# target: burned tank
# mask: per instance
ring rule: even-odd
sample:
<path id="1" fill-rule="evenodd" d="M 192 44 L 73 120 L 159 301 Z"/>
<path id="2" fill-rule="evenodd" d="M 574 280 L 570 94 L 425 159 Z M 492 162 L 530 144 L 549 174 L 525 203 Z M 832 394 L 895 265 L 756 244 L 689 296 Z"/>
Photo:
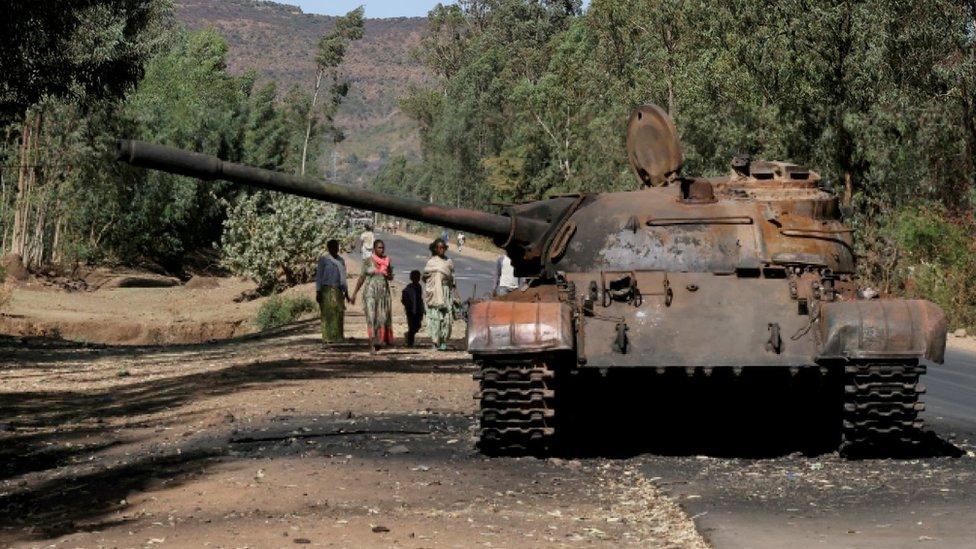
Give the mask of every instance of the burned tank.
<path id="1" fill-rule="evenodd" d="M 586 398 L 565 399 L 566 379 L 588 372 L 645 372 L 656 375 L 713 376 L 719 372 L 732 378 L 753 371 L 780 371 L 836 387 L 836 413 L 823 416 L 837 428 L 836 446 L 846 455 L 858 455 L 882 448 L 910 446 L 919 442 L 921 377 L 928 363 L 943 363 L 947 320 L 939 307 L 925 300 L 881 299 L 863 292 L 856 282 L 852 230 L 841 221 L 838 198 L 822 187 L 818 173 L 794 164 L 735 157 L 726 177 L 702 178 L 682 175 L 682 151 L 673 121 L 660 107 L 649 105 L 634 110 L 627 128 L 627 157 L 641 188 L 627 192 L 564 195 L 509 207 L 503 214 L 447 207 L 235 164 L 206 155 L 135 141 L 119 141 L 119 159 L 131 164 L 207 180 L 221 179 L 421 221 L 489 237 L 511 257 L 517 275 L 530 281 L 517 291 L 471 304 L 468 314 L 467 350 L 479 366 L 480 446 L 485 452 L 547 452 L 557 447 L 565 432 L 572 429 L 573 407 L 585 406 Z"/>

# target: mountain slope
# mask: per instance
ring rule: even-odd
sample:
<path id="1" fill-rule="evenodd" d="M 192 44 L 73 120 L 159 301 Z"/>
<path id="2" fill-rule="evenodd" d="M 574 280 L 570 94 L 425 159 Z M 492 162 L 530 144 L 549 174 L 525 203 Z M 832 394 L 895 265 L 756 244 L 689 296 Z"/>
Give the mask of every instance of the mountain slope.
<path id="1" fill-rule="evenodd" d="M 409 54 L 419 41 L 426 24 L 425 18 L 366 19 L 364 38 L 350 46 L 343 69 L 351 85 L 351 91 L 339 114 L 339 122 L 346 129 L 347 140 L 338 146 L 338 170 L 359 179 L 369 175 L 388 154 L 417 154 L 419 147 L 414 125 L 397 109 L 397 100 L 409 85 L 423 82 L 426 77 L 424 67 Z M 336 18 L 305 13 L 295 6 L 255 0 L 174 0 L 175 16 L 191 30 L 214 26 L 230 43 L 229 66 L 233 72 L 256 71 L 261 81 L 275 80 L 282 94 L 293 85 L 301 85 L 310 91 L 314 76 L 313 55 L 318 38 L 332 28 Z M 324 173 L 331 171 L 331 154 L 322 154 Z"/>

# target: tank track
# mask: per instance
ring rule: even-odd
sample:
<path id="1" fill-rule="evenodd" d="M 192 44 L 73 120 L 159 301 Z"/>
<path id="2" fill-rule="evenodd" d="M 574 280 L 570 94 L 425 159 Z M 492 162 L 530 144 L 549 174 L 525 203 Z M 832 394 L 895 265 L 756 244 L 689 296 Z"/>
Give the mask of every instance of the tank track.
<path id="1" fill-rule="evenodd" d="M 877 454 L 886 455 L 894 451 L 909 452 L 919 444 L 922 423 L 917 414 L 925 408 L 918 398 L 926 389 L 919 382 L 919 377 L 926 372 L 926 367 L 914 361 L 897 363 L 868 361 L 858 361 L 844 366 L 844 383 L 843 414 L 840 451 L 845 457 L 858 457 Z"/>
<path id="2" fill-rule="evenodd" d="M 473 376 L 479 381 L 480 389 L 475 396 L 480 402 L 480 433 L 479 450 L 489 454 L 532 454 L 549 452 L 554 445 L 556 433 L 556 415 L 557 377 L 550 360 L 545 357 L 506 358 L 498 357 L 479 360 L 480 370 Z"/>

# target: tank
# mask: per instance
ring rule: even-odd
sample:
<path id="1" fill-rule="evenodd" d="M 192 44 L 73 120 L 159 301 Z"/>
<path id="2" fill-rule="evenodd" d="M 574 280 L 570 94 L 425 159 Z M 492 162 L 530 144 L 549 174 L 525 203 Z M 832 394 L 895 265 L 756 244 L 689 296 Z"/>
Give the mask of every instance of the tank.
<path id="1" fill-rule="evenodd" d="M 119 141 L 119 159 L 130 164 L 207 180 L 220 179 L 430 223 L 491 238 L 511 259 L 524 286 L 501 297 L 473 301 L 468 309 L 467 350 L 479 367 L 480 448 L 487 453 L 548 453 L 559 447 L 585 402 L 586 386 L 567 382 L 583 374 L 604 377 L 613 372 L 641 372 L 649 385 L 674 375 L 732 380 L 756 371 L 775 372 L 833 388 L 835 410 L 821 418 L 837 434 L 834 445 L 847 457 L 883 450 L 920 444 L 921 377 L 928 365 L 943 363 L 947 328 L 945 314 L 930 301 L 880 298 L 857 285 L 852 230 L 842 222 L 838 198 L 823 187 L 817 172 L 791 163 L 734 157 L 725 177 L 691 177 L 682 173 L 683 156 L 675 125 L 663 109 L 650 104 L 634 110 L 627 127 L 627 155 L 636 179 L 635 191 L 563 195 L 510 207 L 500 213 L 442 206 L 220 161 L 215 157 L 137 141 Z M 567 390 L 585 393 L 567 399 Z"/>

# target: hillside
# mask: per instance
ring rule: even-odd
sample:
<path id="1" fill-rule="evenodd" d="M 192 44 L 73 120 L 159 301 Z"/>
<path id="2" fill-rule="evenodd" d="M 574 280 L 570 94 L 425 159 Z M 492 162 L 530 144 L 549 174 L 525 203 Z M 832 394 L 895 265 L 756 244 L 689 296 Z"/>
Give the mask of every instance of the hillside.
<path id="1" fill-rule="evenodd" d="M 383 158 L 396 154 L 417 154 L 419 146 L 414 125 L 397 108 L 397 98 L 410 84 L 425 81 L 424 67 L 411 58 L 411 51 L 418 42 L 426 24 L 425 18 L 366 19 L 364 38 L 350 47 L 344 67 L 347 79 L 352 83 L 350 94 L 340 113 L 339 122 L 346 129 L 347 140 L 338 147 L 338 170 L 357 181 L 377 169 Z M 296 6 L 253 0 L 175 0 L 174 5 L 177 18 L 191 29 L 214 26 L 231 44 L 229 67 L 233 72 L 256 71 L 262 80 L 275 80 L 282 92 L 295 84 L 310 86 L 314 76 L 312 56 L 317 39 L 332 27 L 336 18 L 304 13 Z M 331 169 L 331 154 L 322 154 L 322 162 Z"/>

